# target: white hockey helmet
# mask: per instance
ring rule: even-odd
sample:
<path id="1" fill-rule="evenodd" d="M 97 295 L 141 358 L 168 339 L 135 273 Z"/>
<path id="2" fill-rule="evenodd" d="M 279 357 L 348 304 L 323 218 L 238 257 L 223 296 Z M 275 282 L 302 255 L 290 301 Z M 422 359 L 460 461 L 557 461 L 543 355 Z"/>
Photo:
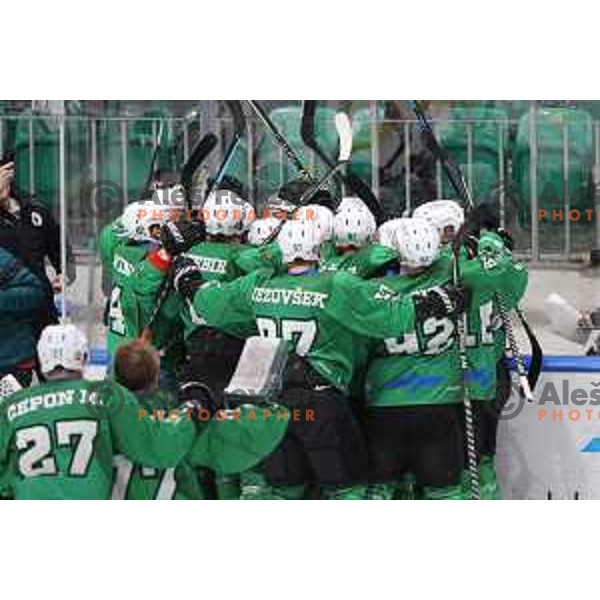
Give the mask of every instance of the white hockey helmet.
<path id="1" fill-rule="evenodd" d="M 278 236 L 277 241 L 281 249 L 283 261 L 288 264 L 297 259 L 304 260 L 308 262 L 316 262 L 319 258 L 319 251 L 320 247 L 323 242 L 323 233 L 316 220 L 308 213 L 299 208 L 300 214 L 297 219 L 289 220 L 284 223 Z"/>
<path id="2" fill-rule="evenodd" d="M 219 235 L 227 237 L 241 235 L 246 229 L 249 223 L 247 217 L 249 204 L 230 190 L 217 190 L 210 193 L 205 202 L 202 211 L 202 217 L 205 222 L 207 235 Z"/>
<path id="3" fill-rule="evenodd" d="M 241 208 L 242 209 L 243 229 L 244 232 L 249 232 L 251 225 L 256 221 L 256 217 L 255 213 L 254 208 L 248 201 L 244 201 Z"/>
<path id="4" fill-rule="evenodd" d="M 396 219 L 394 223 L 394 242 L 399 255 L 401 264 L 411 268 L 417 268 L 426 267 L 432 264 L 438 255 L 440 244 L 440 235 L 438 231 L 430 222 L 425 219 L 413 217 L 407 218 Z"/>
<path id="5" fill-rule="evenodd" d="M 337 212 L 340 212 L 344 210 L 369 210 L 366 204 L 359 197 L 355 196 L 344 196 L 341 200 L 337 208 Z"/>
<path id="6" fill-rule="evenodd" d="M 131 240 L 140 242 L 149 241 L 156 241 L 157 237 L 153 236 L 151 232 L 152 228 L 156 226 L 160 227 L 164 222 L 169 213 L 169 209 L 155 205 L 150 202 L 134 202 L 126 206 L 121 218 L 119 235 L 129 238 Z"/>
<path id="7" fill-rule="evenodd" d="M 273 211 L 278 211 L 290 213 L 296 208 L 296 205 L 291 202 L 290 201 L 280 197 L 277 193 L 273 193 L 267 200 L 264 207 Z"/>
<path id="8" fill-rule="evenodd" d="M 158 187 L 153 193 L 151 201 L 158 208 L 163 208 L 168 213 L 169 209 L 185 209 L 185 194 L 183 186 L 180 184 L 173 184 L 173 185 L 162 187 Z"/>
<path id="9" fill-rule="evenodd" d="M 343 208 L 336 213 L 334 219 L 334 227 L 333 236 L 337 246 L 353 246 L 358 248 L 363 246 L 372 239 L 377 229 L 375 218 L 369 210 L 364 206 L 360 206 Z"/>
<path id="10" fill-rule="evenodd" d="M 73 324 L 64 325 L 49 325 L 43 330 L 37 345 L 38 356 L 42 373 L 47 374 L 59 367 L 68 370 L 80 371 L 84 368 L 89 356 L 88 344 L 85 334 Z"/>
<path id="11" fill-rule="evenodd" d="M 333 238 L 334 215 L 333 212 L 327 207 L 317 204 L 310 204 L 298 209 L 304 217 L 300 219 L 305 218 L 312 221 L 321 235 L 321 239 L 320 244 Z"/>
<path id="12" fill-rule="evenodd" d="M 385 222 L 379 226 L 376 236 L 377 242 L 381 245 L 397 251 L 398 245 L 395 238 L 397 232 L 396 225 L 400 218 L 396 218 Z"/>
<path id="13" fill-rule="evenodd" d="M 281 222 L 280 219 L 273 217 L 268 217 L 263 219 L 257 219 L 251 222 L 248 233 L 248 243 L 254 246 L 260 245 L 273 234 L 273 233 L 279 226 Z"/>
<path id="14" fill-rule="evenodd" d="M 464 222 L 464 211 L 458 203 L 452 200 L 434 200 L 418 206 L 413 212 L 413 217 L 422 218 L 427 220 L 438 230 L 439 234 L 443 237 L 448 234 L 447 228 L 451 227 L 453 231 L 452 236 L 456 233 Z"/>

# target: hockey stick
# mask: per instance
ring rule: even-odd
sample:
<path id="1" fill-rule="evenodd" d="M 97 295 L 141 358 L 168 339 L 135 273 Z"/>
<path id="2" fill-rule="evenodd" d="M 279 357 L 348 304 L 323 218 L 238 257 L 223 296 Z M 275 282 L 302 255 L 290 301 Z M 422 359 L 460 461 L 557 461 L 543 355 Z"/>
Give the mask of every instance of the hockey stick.
<path id="1" fill-rule="evenodd" d="M 195 173 L 200 166 L 208 157 L 217 145 L 217 137 L 212 133 L 208 133 L 200 139 L 194 148 L 188 159 L 182 168 L 180 178 L 180 183 L 184 189 L 186 205 L 191 210 L 191 185 L 193 181 Z M 168 275 L 163 281 L 157 295 L 156 304 L 148 322 L 142 333 L 146 338 L 151 337 L 151 331 L 154 324 L 171 289 L 172 279 L 172 271 L 169 271 Z"/>
<path id="2" fill-rule="evenodd" d="M 321 188 L 345 166 L 350 159 L 352 150 L 352 124 L 347 114 L 340 112 L 335 115 L 335 123 L 339 141 L 339 153 L 337 162 L 331 166 L 326 174 L 303 193 L 298 202 L 296 208 L 300 208 L 308 203 Z M 284 220 L 282 220 L 274 230 L 265 240 L 262 245 L 270 243 L 275 239 L 281 230 L 284 224 Z"/>
<path id="3" fill-rule="evenodd" d="M 301 178 L 311 182 L 316 180 L 309 170 L 303 163 L 291 146 L 279 131 L 266 112 L 257 101 L 249 100 L 247 102 L 259 119 L 271 133 L 277 143 L 283 150 L 292 164 L 298 171 Z"/>
<path id="4" fill-rule="evenodd" d="M 466 211 L 474 210 L 474 202 L 468 186 L 461 170 L 451 159 L 439 143 L 422 109 L 417 101 L 411 101 L 411 106 L 416 116 L 422 131 L 425 135 L 429 148 L 440 162 L 452 186 L 457 194 L 466 204 Z M 522 394 L 529 402 L 533 401 L 532 388 L 525 367 L 523 355 L 518 346 L 509 314 L 504 307 L 498 294 L 495 297 L 498 309 L 516 365 L 517 373 Z M 538 342 L 536 347 L 541 350 Z M 455 255 L 455 261 L 459 258 Z"/>
<path id="5" fill-rule="evenodd" d="M 467 456 L 471 498 L 475 500 L 480 499 L 480 490 L 477 447 L 473 417 L 473 409 L 470 395 L 468 377 L 469 369 L 466 338 L 467 324 L 467 317 L 466 312 L 457 316 L 455 323 L 458 339 L 459 366 L 461 374 L 461 385 L 463 396 L 463 404 L 465 420 L 465 433 L 467 445 Z M 447 156 L 440 146 L 425 116 L 417 102 L 413 101 L 411 105 L 433 152 L 440 161 L 458 195 L 466 202 L 468 211 L 473 207 L 473 202 L 467 186 L 463 184 L 462 175 L 459 170 L 456 176 Z M 460 283 L 458 249 L 454 253 L 452 273 L 454 286 Z"/>
<path id="6" fill-rule="evenodd" d="M 347 114 L 339 111 L 335 116 L 335 124 L 338 135 L 339 143 L 339 154 L 336 164 L 331 165 L 327 173 L 301 196 L 298 203 L 301 206 L 305 204 L 320 190 L 324 187 L 327 182 L 331 179 L 347 164 L 351 157 L 353 137 L 352 128 L 352 124 Z"/>
<path id="7" fill-rule="evenodd" d="M 206 160 L 217 145 L 218 139 L 216 135 L 209 132 L 198 141 L 181 170 L 180 178 L 180 182 L 184 190 L 187 209 L 192 209 L 192 191 L 195 174 L 199 168 Z"/>
<path id="8" fill-rule="evenodd" d="M 318 144 L 316 139 L 315 130 L 315 120 L 317 104 L 316 101 L 303 101 L 303 112 L 301 126 L 301 137 L 305 144 L 331 169 L 334 163 Z M 369 186 L 358 177 L 351 172 L 340 173 L 341 178 L 353 192 L 365 203 L 376 219 L 377 224 L 381 224 L 385 217 L 380 203 Z"/>
<path id="9" fill-rule="evenodd" d="M 534 390 L 538 380 L 541 371 L 543 360 L 543 352 L 538 340 L 531 327 L 527 321 L 522 311 L 518 307 L 515 310 L 528 337 L 531 347 L 531 362 L 527 377 L 531 391 Z"/>
<path id="10" fill-rule="evenodd" d="M 438 142 L 436 137 L 422 109 L 417 101 L 410 101 L 410 104 L 419 124 L 421 131 L 425 134 L 425 138 L 427 145 L 430 150 L 440 162 L 454 190 L 467 205 L 467 210 L 472 210 L 475 206 L 468 186 L 460 169 Z"/>
<path id="11" fill-rule="evenodd" d="M 148 174 L 144 186 L 139 194 L 139 198 L 142 199 L 146 198 L 149 192 L 153 182 L 159 153 L 161 146 L 164 129 L 164 120 L 161 119 L 158 132 L 156 139 L 156 144 L 152 155 Z"/>
<path id="12" fill-rule="evenodd" d="M 232 115 L 233 120 L 234 136 L 227 149 L 215 176 L 209 184 L 205 193 L 205 199 L 213 190 L 218 188 L 231 162 L 245 131 L 245 119 L 242 105 L 240 101 L 224 101 Z"/>

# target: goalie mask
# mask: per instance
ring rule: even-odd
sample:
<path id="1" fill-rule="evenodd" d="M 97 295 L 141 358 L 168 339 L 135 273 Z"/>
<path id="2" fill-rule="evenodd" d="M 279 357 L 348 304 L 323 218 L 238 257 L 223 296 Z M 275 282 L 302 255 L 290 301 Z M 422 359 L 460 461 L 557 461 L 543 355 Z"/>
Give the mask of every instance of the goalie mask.
<path id="1" fill-rule="evenodd" d="M 128 205 L 125 209 L 121 218 L 120 229 L 119 236 L 138 242 L 158 242 L 160 234 L 160 228 L 164 221 L 168 213 L 168 209 L 146 202 L 135 202 Z"/>
<path id="2" fill-rule="evenodd" d="M 81 371 L 87 362 L 89 355 L 87 339 L 83 332 L 74 325 L 69 324 L 65 325 L 49 325 L 43 331 L 37 346 L 39 360 L 42 373 L 47 374 L 58 368 L 74 371 Z"/>
<path id="3" fill-rule="evenodd" d="M 428 221 L 424 219 L 415 217 L 411 218 L 406 218 L 396 219 L 393 226 L 395 231 L 393 237 L 396 250 L 400 257 L 401 265 L 414 269 L 426 267 L 430 266 L 438 256 L 440 244 L 440 236 L 436 228 Z"/>
<path id="4" fill-rule="evenodd" d="M 358 207 L 352 208 L 348 207 L 337 212 L 334 218 L 333 235 L 335 242 L 338 247 L 352 246 L 358 248 L 362 247 L 371 240 L 376 231 L 376 223 L 374 218 L 370 211 L 365 207 Z"/>
<path id="5" fill-rule="evenodd" d="M 307 262 L 316 262 L 319 258 L 319 250 L 320 246 L 323 241 L 322 237 L 323 233 L 309 213 L 308 214 L 302 208 L 299 219 L 285 222 L 277 238 L 278 243 L 281 249 L 283 261 L 288 264 L 292 263 L 295 260 L 303 260 Z"/>
<path id="6" fill-rule="evenodd" d="M 449 200 L 435 200 L 421 205 L 413 211 L 413 217 L 422 218 L 428 221 L 438 230 L 439 234 L 444 242 L 450 241 L 458 231 L 461 226 L 464 222 L 464 211 L 455 201 Z"/>
<path id="7" fill-rule="evenodd" d="M 254 220 L 250 225 L 248 233 L 248 243 L 254 246 L 258 246 L 264 243 L 273 233 L 279 226 L 281 221 L 278 218 L 272 217 Z"/>
<path id="8" fill-rule="evenodd" d="M 202 211 L 202 218 L 205 222 L 207 235 L 230 237 L 242 235 L 247 228 L 248 224 L 247 215 L 249 204 L 243 200 L 233 192 L 228 190 L 218 190 L 210 193 L 204 204 Z"/>

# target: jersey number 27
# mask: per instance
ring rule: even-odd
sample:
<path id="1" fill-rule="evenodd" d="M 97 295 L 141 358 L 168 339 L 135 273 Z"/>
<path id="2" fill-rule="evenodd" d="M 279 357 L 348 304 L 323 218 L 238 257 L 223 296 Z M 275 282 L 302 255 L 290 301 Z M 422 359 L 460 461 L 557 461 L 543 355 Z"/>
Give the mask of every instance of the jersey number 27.
<path id="1" fill-rule="evenodd" d="M 37 425 L 21 429 L 16 432 L 16 445 L 20 453 L 18 463 L 22 477 L 34 477 L 42 475 L 56 475 L 58 470 L 53 451 L 52 434 L 50 427 L 45 425 Z M 68 469 L 68 476 L 81 477 L 86 476 L 92 458 L 98 423 L 93 420 L 65 420 L 54 423 L 54 433 L 57 447 L 73 448 L 73 452 Z"/>

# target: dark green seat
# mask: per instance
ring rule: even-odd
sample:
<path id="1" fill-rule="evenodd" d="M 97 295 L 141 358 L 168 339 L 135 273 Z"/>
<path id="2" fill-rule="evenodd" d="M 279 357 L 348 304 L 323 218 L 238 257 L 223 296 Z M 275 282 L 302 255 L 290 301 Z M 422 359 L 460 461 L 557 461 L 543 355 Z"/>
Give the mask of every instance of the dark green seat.
<path id="1" fill-rule="evenodd" d="M 505 158 L 508 142 L 508 119 L 506 111 L 500 108 L 470 104 L 465 106 L 455 106 L 450 109 L 446 120 L 436 126 L 436 131 L 441 144 L 455 162 L 461 166 L 466 179 L 468 175 L 469 141 L 469 128 L 471 129 L 472 193 L 475 201 L 479 202 L 491 197 L 502 175 L 499 170 L 501 154 Z M 455 199 L 456 195 L 449 181 L 443 176 L 442 183 L 442 197 Z"/>
<path id="2" fill-rule="evenodd" d="M 261 125 L 264 134 L 259 145 L 257 159 L 259 188 L 262 195 L 272 193 L 283 183 L 297 177 L 298 172 L 280 149 L 269 132 L 264 130 Z M 275 125 L 289 143 L 304 164 L 311 165 L 312 154 L 301 138 L 301 127 L 302 109 L 299 105 L 274 109 L 269 116 Z M 335 109 L 320 105 L 316 110 L 315 129 L 318 143 L 329 156 L 334 157 L 337 152 L 337 135 L 335 127 Z M 320 174 L 325 172 L 325 167 L 319 159 L 314 160 L 315 172 Z"/>
<path id="3" fill-rule="evenodd" d="M 108 180 L 122 187 L 124 182 L 128 201 L 135 201 L 146 183 L 154 150 L 154 140 L 159 128 L 161 119 L 171 117 L 167 111 L 153 109 L 144 114 L 143 118 L 127 121 L 115 120 L 99 121 L 98 132 L 99 178 L 103 180 Z M 177 171 L 179 159 L 178 152 L 173 146 L 176 137 L 171 130 L 169 121 L 165 121 L 163 136 L 159 153 L 159 167 L 164 171 Z M 123 182 L 123 127 L 125 127 L 125 144 L 127 181 Z"/>
<path id="4" fill-rule="evenodd" d="M 37 200 L 49 208 L 59 205 L 59 130 L 56 118 L 31 111 L 32 122 L 27 118 L 20 118 L 16 127 L 14 143 L 16 174 L 15 184 L 18 194 L 29 195 L 33 192 Z M 86 169 L 88 157 L 89 125 L 84 119 L 67 119 L 65 127 L 65 179 L 67 199 L 78 197 L 80 193 L 82 180 Z M 30 171 L 31 149 L 33 147 L 34 189 L 30 186 Z M 33 138 L 30 144 L 30 133 Z"/>
<path id="5" fill-rule="evenodd" d="M 593 163 L 593 122 L 591 116 L 585 111 L 574 108 L 548 108 L 542 107 L 538 109 L 537 130 L 538 146 L 537 179 L 538 208 L 550 211 L 563 208 L 565 204 L 564 182 L 568 176 L 568 196 L 571 200 L 570 208 L 582 211 L 593 207 L 592 167 Z M 520 120 L 513 156 L 513 178 L 521 190 L 523 201 L 519 209 L 520 222 L 526 226 L 530 223 L 529 207 L 531 203 L 530 170 L 531 159 L 530 136 L 530 114 L 526 113 Z M 569 163 L 567 173 L 563 170 L 563 135 L 565 123 L 568 129 L 567 134 L 569 154 Z"/>

